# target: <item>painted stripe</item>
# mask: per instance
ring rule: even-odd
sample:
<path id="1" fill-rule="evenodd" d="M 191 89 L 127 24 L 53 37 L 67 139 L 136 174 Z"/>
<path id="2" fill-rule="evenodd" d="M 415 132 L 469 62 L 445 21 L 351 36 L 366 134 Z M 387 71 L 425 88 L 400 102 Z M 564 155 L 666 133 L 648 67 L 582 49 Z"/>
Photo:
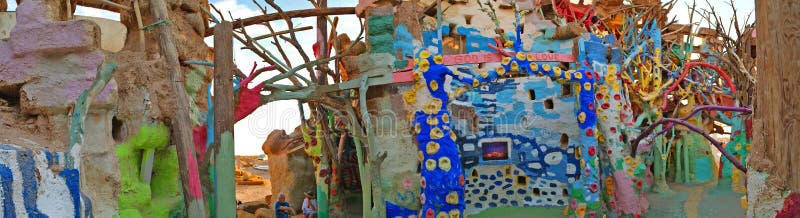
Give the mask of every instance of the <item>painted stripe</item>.
<path id="1" fill-rule="evenodd" d="M 3 214 L 0 214 L 0 217 L 4 217 L 5 213 L 11 215 L 15 214 L 14 209 L 15 207 L 13 199 L 11 195 L 13 195 L 12 184 L 13 186 L 13 175 L 11 170 L 6 165 L 0 164 L 0 190 L 2 190 L 2 193 L 0 193 L 0 197 L 2 197 L 3 209 Z"/>
<path id="2" fill-rule="evenodd" d="M 36 201 L 38 186 L 38 182 L 35 173 L 35 163 L 33 157 L 33 152 L 29 150 L 24 150 L 20 151 L 16 151 L 17 155 L 18 168 L 22 173 L 22 191 L 24 202 L 25 209 L 28 214 L 37 215 L 43 215 L 36 206 Z"/>
<path id="3" fill-rule="evenodd" d="M 14 151 L 16 150 L 20 150 L 17 146 L 6 144 L 0 144 L 0 150 L 10 150 Z"/>
<path id="4" fill-rule="evenodd" d="M 8 164 L 6 166 L 11 172 L 10 180 L 11 186 L 9 191 L 13 204 L 10 206 L 13 206 L 14 210 L 13 214 L 17 217 L 28 217 L 28 213 L 27 213 L 23 204 L 24 200 L 22 191 L 14 191 L 17 190 L 23 190 L 23 182 L 21 181 L 22 175 L 20 171 L 18 166 L 19 164 L 17 160 L 17 152 L 13 150 L 0 150 L 0 160 L 4 160 L 4 162 Z"/>
<path id="5" fill-rule="evenodd" d="M 80 213 L 81 205 L 81 199 L 79 175 L 79 171 L 75 169 L 65 169 L 59 173 L 60 178 L 61 177 L 65 179 L 67 188 L 69 189 L 70 195 L 73 201 L 73 206 L 75 213 L 75 218 L 80 218 L 81 212 Z"/>
<path id="6" fill-rule="evenodd" d="M 83 215 L 84 218 L 94 218 L 93 214 L 92 203 L 91 199 L 87 196 L 85 194 L 81 193 L 81 202 L 83 202 L 83 205 L 84 207 L 82 211 Z M 79 212 L 78 215 L 80 214 Z"/>

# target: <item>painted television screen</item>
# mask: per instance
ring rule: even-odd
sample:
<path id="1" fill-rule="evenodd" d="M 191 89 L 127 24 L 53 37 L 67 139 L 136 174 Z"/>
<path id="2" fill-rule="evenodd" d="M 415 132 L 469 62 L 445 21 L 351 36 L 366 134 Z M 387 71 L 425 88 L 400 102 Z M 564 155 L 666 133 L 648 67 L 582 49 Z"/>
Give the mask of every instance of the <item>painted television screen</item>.
<path id="1" fill-rule="evenodd" d="M 493 160 L 507 160 L 509 157 L 509 151 L 508 146 L 509 148 L 508 142 L 501 141 L 499 142 L 485 142 L 481 144 L 482 150 L 482 156 L 484 161 Z"/>

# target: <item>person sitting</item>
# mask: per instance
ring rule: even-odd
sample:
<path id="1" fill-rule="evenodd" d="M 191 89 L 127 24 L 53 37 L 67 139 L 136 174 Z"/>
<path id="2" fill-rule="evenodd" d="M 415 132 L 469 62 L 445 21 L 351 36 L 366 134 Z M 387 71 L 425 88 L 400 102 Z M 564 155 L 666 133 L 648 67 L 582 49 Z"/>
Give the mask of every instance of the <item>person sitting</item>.
<path id="1" fill-rule="evenodd" d="M 304 218 L 315 218 L 317 213 L 317 202 L 316 202 L 314 193 L 310 191 L 308 191 L 303 194 L 305 194 L 305 198 L 302 205 L 303 215 Z"/>
<path id="2" fill-rule="evenodd" d="M 278 200 L 275 205 L 276 218 L 290 218 L 290 217 L 294 212 L 289 203 L 284 199 L 286 198 L 284 194 L 285 193 L 280 193 L 278 197 Z"/>

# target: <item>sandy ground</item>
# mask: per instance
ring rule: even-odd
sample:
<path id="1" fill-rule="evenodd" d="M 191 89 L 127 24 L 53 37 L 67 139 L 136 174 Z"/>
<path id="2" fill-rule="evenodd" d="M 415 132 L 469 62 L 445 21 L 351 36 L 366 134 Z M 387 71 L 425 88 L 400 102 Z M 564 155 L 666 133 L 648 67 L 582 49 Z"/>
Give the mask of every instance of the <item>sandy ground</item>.
<path id="1" fill-rule="evenodd" d="M 269 178 L 269 171 L 263 170 L 258 170 L 253 168 L 252 165 L 267 165 L 267 160 L 260 160 L 255 156 L 237 156 L 237 165 L 242 169 L 247 172 L 252 174 L 263 177 L 265 181 L 264 185 L 236 185 L 236 199 L 243 202 L 260 201 L 264 201 L 265 197 L 266 196 L 271 194 L 271 184 Z"/>

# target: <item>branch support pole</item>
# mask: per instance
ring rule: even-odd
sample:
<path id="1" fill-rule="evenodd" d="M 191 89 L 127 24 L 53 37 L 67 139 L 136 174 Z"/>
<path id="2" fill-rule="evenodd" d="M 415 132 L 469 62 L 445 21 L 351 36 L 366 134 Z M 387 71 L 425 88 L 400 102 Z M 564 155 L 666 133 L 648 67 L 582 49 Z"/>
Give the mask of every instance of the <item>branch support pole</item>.
<path id="1" fill-rule="evenodd" d="M 157 34 L 161 55 L 164 56 L 171 82 L 172 89 L 176 99 L 177 110 L 172 118 L 172 141 L 177 147 L 179 166 L 179 171 L 186 209 L 186 213 L 188 217 L 207 217 L 199 174 L 196 154 L 194 149 L 193 140 L 189 110 L 189 100 L 184 85 L 184 77 L 181 70 L 173 34 L 170 25 L 157 25 L 154 29 Z M 154 17 L 157 20 L 169 20 L 167 5 L 166 0 L 150 0 L 150 7 Z"/>
<path id="2" fill-rule="evenodd" d="M 233 56 L 232 34 L 233 34 L 232 24 L 227 21 L 223 21 L 215 27 L 214 42 L 214 95 L 213 102 L 215 111 L 214 116 L 214 136 L 218 139 L 222 139 L 212 143 L 212 151 L 214 155 L 215 169 L 215 191 L 216 217 L 236 217 L 236 208 L 234 170 L 235 159 L 234 154 L 233 131 L 235 121 L 234 112 L 235 98 L 233 90 L 233 77 L 234 67 L 232 58 Z"/>

